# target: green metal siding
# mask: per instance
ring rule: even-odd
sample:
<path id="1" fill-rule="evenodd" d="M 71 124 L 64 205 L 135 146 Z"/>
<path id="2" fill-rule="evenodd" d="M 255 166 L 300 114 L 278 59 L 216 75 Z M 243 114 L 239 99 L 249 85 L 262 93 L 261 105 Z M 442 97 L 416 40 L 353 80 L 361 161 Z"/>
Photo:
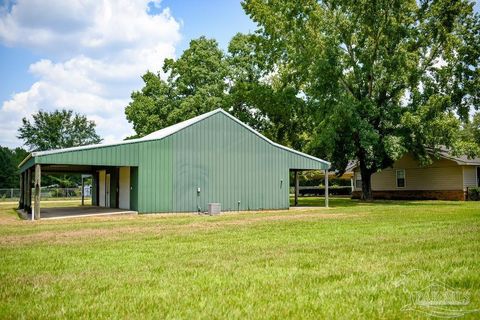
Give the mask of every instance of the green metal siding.
<path id="1" fill-rule="evenodd" d="M 138 155 L 141 142 L 127 144 L 101 147 L 82 150 L 65 151 L 60 153 L 41 155 L 35 157 L 35 163 L 46 164 L 60 164 L 83 165 L 108 166 L 138 166 Z"/>
<path id="2" fill-rule="evenodd" d="M 289 169 L 327 169 L 329 165 L 272 144 L 220 111 L 212 115 L 160 140 L 140 141 L 121 145 L 103 146 L 80 150 L 68 150 L 53 154 L 40 155 L 28 161 L 23 167 L 30 163 L 83 165 L 98 166 L 131 166 L 131 208 L 141 212 L 180 212 L 206 210 L 208 203 L 216 202 L 221 203 L 222 210 L 280 209 L 289 207 Z M 117 177 L 112 173 L 111 204 L 115 205 L 116 186 Z"/>
<path id="3" fill-rule="evenodd" d="M 289 207 L 288 187 L 289 183 L 289 169 L 326 169 L 327 165 L 275 146 L 262 139 L 243 126 L 221 113 L 217 113 L 162 140 L 143 143 L 140 151 L 139 182 L 139 212 L 184 212 L 200 210 L 205 211 L 209 202 L 220 202 L 223 210 L 279 209 Z M 200 187 L 200 194 L 196 192 Z"/>
<path id="4" fill-rule="evenodd" d="M 172 212 L 172 148 L 171 142 L 168 138 L 162 140 L 148 141 L 141 144 L 139 156 L 140 162 L 138 169 L 138 212 Z"/>

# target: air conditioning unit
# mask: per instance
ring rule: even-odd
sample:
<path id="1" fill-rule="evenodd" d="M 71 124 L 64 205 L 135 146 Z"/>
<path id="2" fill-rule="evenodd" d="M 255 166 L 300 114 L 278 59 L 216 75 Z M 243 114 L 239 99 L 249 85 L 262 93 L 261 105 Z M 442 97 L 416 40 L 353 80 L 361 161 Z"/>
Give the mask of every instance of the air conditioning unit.
<path id="1" fill-rule="evenodd" d="M 209 203 L 208 206 L 208 214 L 212 215 L 215 214 L 219 214 L 221 211 L 221 204 L 219 203 Z"/>

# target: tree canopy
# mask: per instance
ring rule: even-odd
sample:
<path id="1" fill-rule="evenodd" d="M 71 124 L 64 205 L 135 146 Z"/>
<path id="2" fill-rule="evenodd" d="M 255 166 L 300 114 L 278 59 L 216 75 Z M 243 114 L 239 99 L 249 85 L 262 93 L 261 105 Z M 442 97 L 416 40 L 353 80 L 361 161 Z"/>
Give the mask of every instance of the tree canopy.
<path id="1" fill-rule="evenodd" d="M 227 69 L 224 53 L 219 49 L 216 41 L 203 37 L 190 41 L 190 45 L 178 60 L 166 59 L 162 70 L 169 76 L 163 80 L 159 75 L 149 72 L 142 76 L 145 84 L 141 91 L 134 91 L 131 96 L 132 100 L 125 110 L 127 120 L 132 122 L 137 136 L 143 136 L 151 132 L 201 114 L 224 106 L 225 94 L 227 85 L 225 81 Z"/>
<path id="2" fill-rule="evenodd" d="M 281 82 L 265 68 L 266 57 L 261 55 L 258 36 L 238 34 L 232 38 L 226 54 L 221 50 L 215 40 L 202 37 L 191 41 L 190 45 L 178 60 L 166 59 L 163 70 L 168 76 L 164 80 L 160 75 L 149 71 L 142 77 L 146 85 L 139 91 L 134 91 L 131 96 L 132 100 L 125 110 L 127 118 L 133 125 L 137 137 L 143 136 L 154 131 L 218 108 L 223 108 L 275 141 L 301 149 L 306 142 L 303 133 L 306 129 L 304 119 L 298 114 L 307 112 L 304 100 L 297 97 L 297 92 Z"/>
<path id="3" fill-rule="evenodd" d="M 22 120 L 22 125 L 18 130 L 18 138 L 24 140 L 24 144 L 29 147 L 30 151 L 40 151 L 99 143 L 102 139 L 97 134 L 95 130 L 96 124 L 92 121 L 88 120 L 86 116 L 76 113 L 71 110 L 62 109 L 51 112 L 47 112 L 41 110 L 33 115 L 33 122 L 24 117 Z"/>
<path id="4" fill-rule="evenodd" d="M 469 121 L 469 112 L 479 106 L 480 23 L 473 11 L 473 3 L 466 1 L 421 1 L 409 0 L 361 1 L 343 0 L 339 1 L 293 0 L 245 0 L 243 6 L 248 15 L 260 26 L 256 33 L 263 38 L 264 51 L 269 51 L 269 68 L 296 90 L 297 95 L 303 96 L 310 109 L 312 128 L 312 135 L 307 149 L 332 161 L 335 168 L 344 170 L 349 160 L 358 159 L 362 177 L 363 199 L 371 198 L 370 178 L 373 173 L 389 166 L 407 151 L 413 152 L 422 163 L 428 163 L 443 145 L 455 152 L 472 155 L 478 151 L 473 143 L 461 139 L 461 123 Z"/>
<path id="5" fill-rule="evenodd" d="M 245 0 L 242 4 L 246 12 L 259 27 L 254 34 L 238 34 L 232 38 L 226 53 L 220 50 L 216 41 L 202 37 L 193 41 L 178 60 L 167 59 L 164 64 L 165 77 L 148 71 L 143 77 L 146 86 L 132 94 L 132 100 L 125 111 L 136 132 L 140 136 L 214 109 L 221 107 L 275 141 L 328 159 L 339 173 L 343 172 L 350 160 L 358 160 L 362 177 L 363 199 L 371 199 L 371 174 L 390 166 L 406 152 L 412 152 L 422 164 L 428 164 L 445 146 L 454 153 L 472 156 L 480 152 L 479 145 L 474 142 L 479 119 L 472 121 L 471 113 L 478 111 L 480 96 L 480 18 L 473 11 L 473 3 L 463 0 L 416 1 L 410 0 L 355 1 L 351 0 Z"/>
<path id="6" fill-rule="evenodd" d="M 27 151 L 21 148 L 9 149 L 10 148 L 0 146 L 0 188 L 17 188 L 19 184 L 18 164 L 28 155 Z"/>
<path id="7" fill-rule="evenodd" d="M 230 72 L 228 99 L 226 105 L 229 111 L 241 120 L 249 124 L 271 139 L 282 144 L 290 146 L 300 150 L 304 148 L 308 136 L 307 115 L 308 111 L 306 101 L 298 96 L 297 90 L 289 83 L 280 78 L 278 73 L 273 72 L 268 66 L 270 52 L 265 51 L 264 40 L 261 36 L 252 34 L 236 34 L 229 43 L 227 60 Z"/>

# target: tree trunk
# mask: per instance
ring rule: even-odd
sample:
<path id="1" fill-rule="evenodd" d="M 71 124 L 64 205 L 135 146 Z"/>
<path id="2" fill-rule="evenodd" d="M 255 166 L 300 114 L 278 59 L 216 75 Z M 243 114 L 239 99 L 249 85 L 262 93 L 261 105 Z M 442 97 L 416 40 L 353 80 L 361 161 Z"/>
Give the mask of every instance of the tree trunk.
<path id="1" fill-rule="evenodd" d="M 362 191 L 361 200 L 365 201 L 369 201 L 373 200 L 372 192 L 371 187 L 371 178 L 372 172 L 363 166 L 361 164 L 361 169 L 362 187 Z"/>

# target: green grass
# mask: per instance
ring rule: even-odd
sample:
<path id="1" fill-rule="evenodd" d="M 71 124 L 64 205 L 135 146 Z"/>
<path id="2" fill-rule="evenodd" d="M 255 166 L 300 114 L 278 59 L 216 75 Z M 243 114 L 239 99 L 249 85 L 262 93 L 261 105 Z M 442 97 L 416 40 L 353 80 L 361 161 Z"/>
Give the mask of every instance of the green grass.
<path id="1" fill-rule="evenodd" d="M 200 216 L 192 214 L 125 216 L 32 222 L 19 220 L 10 205 L 0 204 L 0 318 L 27 318 L 36 319 L 59 318 L 186 318 L 276 318 L 344 319 L 355 318 L 407 319 L 425 317 L 423 313 L 404 309 L 419 292 L 433 283 L 439 283 L 468 296 L 468 305 L 461 307 L 466 310 L 480 309 L 480 202 L 475 202 L 407 201 L 363 203 L 346 199 L 330 199 L 331 208 L 323 208 L 323 199 L 308 198 L 300 200 L 300 205 L 318 205 L 314 209 L 252 213 L 229 213 L 218 216 Z M 480 313 L 469 313 L 464 318 L 479 318 Z"/>

